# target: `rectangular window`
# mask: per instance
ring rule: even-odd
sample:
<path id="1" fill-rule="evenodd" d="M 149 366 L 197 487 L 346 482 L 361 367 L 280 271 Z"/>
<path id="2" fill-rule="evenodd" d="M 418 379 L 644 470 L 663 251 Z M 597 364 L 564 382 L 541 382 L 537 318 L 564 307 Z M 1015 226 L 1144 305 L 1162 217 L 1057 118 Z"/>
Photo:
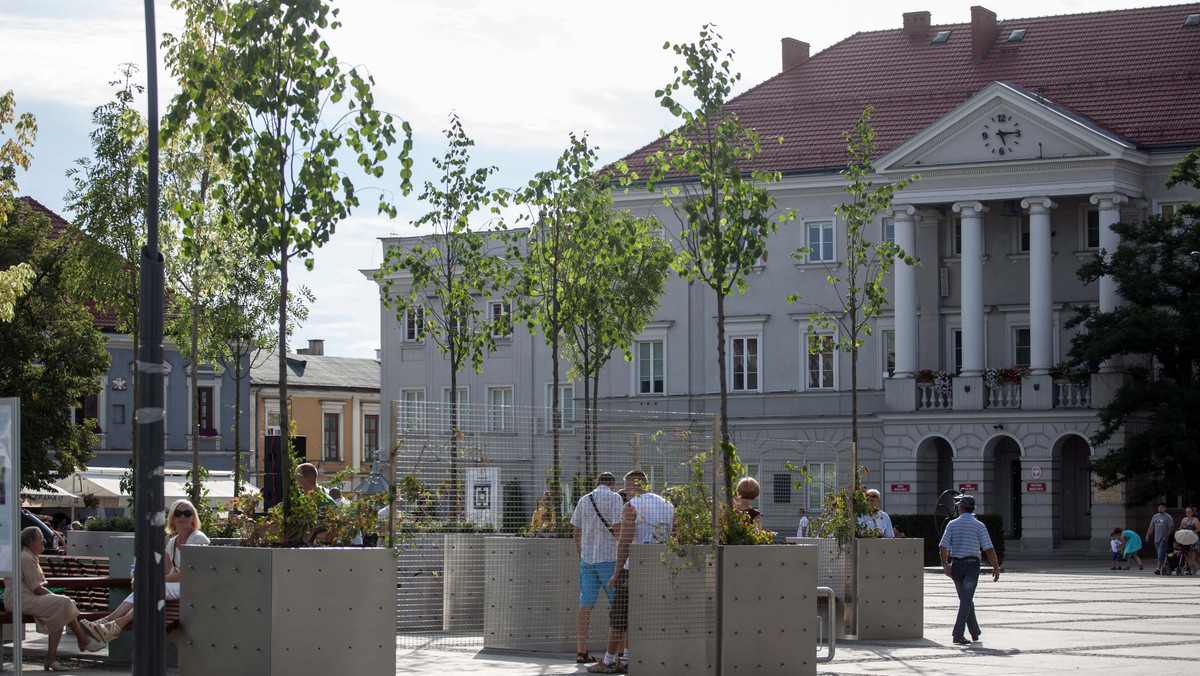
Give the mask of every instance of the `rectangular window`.
<path id="1" fill-rule="evenodd" d="M 883 373 L 885 378 L 892 377 L 895 372 L 896 351 L 895 342 L 895 330 L 882 331 L 882 342 L 884 350 L 883 358 L 884 362 L 884 368 Z"/>
<path id="2" fill-rule="evenodd" d="M 468 429 L 469 413 L 467 405 L 468 401 L 468 392 L 466 388 L 458 388 L 456 397 L 452 400 L 456 404 L 454 412 L 455 428 L 461 431 Z M 450 388 L 443 388 L 442 394 L 443 412 L 444 431 L 451 431 L 452 427 L 451 407 L 452 397 Z"/>
<path id="3" fill-rule="evenodd" d="M 501 388 L 490 388 L 489 393 L 489 423 L 491 431 L 514 431 L 513 390 L 510 386 Z"/>
<path id="4" fill-rule="evenodd" d="M 811 481 L 805 484 L 807 492 L 806 511 L 812 513 L 814 509 L 818 514 L 823 507 L 824 500 L 826 495 L 836 490 L 836 484 L 835 463 L 807 463 L 807 468 Z"/>
<path id="5" fill-rule="evenodd" d="M 504 300 L 490 303 L 490 320 L 492 328 L 492 336 L 497 339 L 510 339 L 512 335 L 511 306 L 510 301 Z"/>
<path id="6" fill-rule="evenodd" d="M 199 427 L 202 431 L 207 430 L 214 429 L 214 387 L 197 387 L 198 403 L 198 409 Z"/>
<path id="7" fill-rule="evenodd" d="M 1031 362 L 1031 348 L 1030 350 L 1031 337 L 1030 328 L 1026 327 L 1017 327 L 1013 329 L 1013 364 L 1017 366 L 1030 366 Z"/>
<path id="8" fill-rule="evenodd" d="M 364 414 L 363 421 L 363 429 L 362 460 L 369 461 L 374 457 L 373 454 L 378 451 L 379 445 L 379 414 Z"/>
<path id="9" fill-rule="evenodd" d="M 1027 254 L 1030 250 L 1030 219 L 1027 215 L 1021 217 L 1019 221 L 1018 242 L 1018 252 Z"/>
<path id="10" fill-rule="evenodd" d="M 666 475 L 664 465 L 651 465 L 645 468 L 648 474 L 648 478 L 651 487 L 651 491 L 659 493 L 666 489 Z"/>
<path id="11" fill-rule="evenodd" d="M 953 371 L 955 375 L 960 375 L 962 371 L 963 347 L 963 338 L 961 329 L 954 329 L 952 332 L 952 361 Z"/>
<path id="12" fill-rule="evenodd" d="M 408 432 L 419 430 L 424 419 L 425 407 L 425 392 L 421 390 L 404 390 L 401 397 L 402 402 L 400 427 Z"/>
<path id="13" fill-rule="evenodd" d="M 834 229 L 832 223 L 810 223 L 808 227 L 808 245 L 811 250 L 808 258 L 808 262 L 831 262 L 835 261 L 834 252 Z"/>
<path id="14" fill-rule="evenodd" d="M 1086 213 L 1085 236 L 1085 248 L 1090 249 L 1098 249 L 1100 246 L 1100 231 L 1099 214 L 1098 210 L 1088 210 Z"/>
<path id="15" fill-rule="evenodd" d="M 403 338 L 404 342 L 421 342 L 425 329 L 424 307 L 415 307 L 406 310 L 404 316 Z"/>
<path id="16" fill-rule="evenodd" d="M 790 472 L 787 473 L 775 473 L 773 476 L 773 502 L 776 504 L 792 504 L 792 477 Z"/>
<path id="17" fill-rule="evenodd" d="M 758 337 L 735 337 L 730 340 L 730 355 L 731 391 L 757 391 L 759 387 L 758 352 Z"/>
<path id="18" fill-rule="evenodd" d="M 98 421 L 98 403 L 99 399 L 97 394 L 88 394 L 78 398 L 77 402 L 77 406 L 73 408 L 73 420 L 75 425 L 82 425 L 85 420 L 89 420 Z"/>
<path id="19" fill-rule="evenodd" d="M 962 250 L 962 223 L 961 216 L 955 216 L 953 220 L 952 247 L 952 256 L 961 256 Z"/>
<path id="20" fill-rule="evenodd" d="M 265 434 L 268 436 L 281 436 L 281 413 L 277 405 L 266 404 L 266 425 Z"/>
<path id="21" fill-rule="evenodd" d="M 808 335 L 807 340 L 808 349 L 807 362 L 807 389 L 834 389 L 834 340 L 831 334 L 818 335 Z"/>
<path id="22" fill-rule="evenodd" d="M 574 418 L 574 393 L 573 384 L 567 384 L 559 386 L 559 416 L 558 425 L 559 429 L 568 430 L 572 429 L 572 422 Z M 546 385 L 546 430 L 553 430 L 553 409 L 552 409 L 554 398 L 552 385 Z"/>
<path id="23" fill-rule="evenodd" d="M 323 459 L 329 461 L 340 461 L 340 415 L 336 413 L 323 413 Z"/>
<path id="24" fill-rule="evenodd" d="M 883 241 L 889 243 L 895 243 L 895 224 L 894 219 L 888 218 L 883 220 L 882 226 L 882 231 Z"/>
<path id="25" fill-rule="evenodd" d="M 646 341 L 637 343 L 638 377 L 638 394 L 664 394 L 664 389 L 664 341 Z"/>

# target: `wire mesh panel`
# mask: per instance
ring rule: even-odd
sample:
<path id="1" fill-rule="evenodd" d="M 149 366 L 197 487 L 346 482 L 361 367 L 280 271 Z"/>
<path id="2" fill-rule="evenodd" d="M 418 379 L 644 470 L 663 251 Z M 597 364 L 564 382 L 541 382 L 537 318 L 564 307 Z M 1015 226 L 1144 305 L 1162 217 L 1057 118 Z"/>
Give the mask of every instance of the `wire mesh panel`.
<path id="1" fill-rule="evenodd" d="M 506 648 L 574 652 L 579 604 L 579 556 L 572 538 L 571 519 L 580 499 L 595 488 L 598 472 L 613 472 L 619 489 L 623 474 L 637 468 L 646 473 L 652 492 L 668 495 L 690 479 L 712 486 L 711 455 L 715 421 L 712 415 L 656 411 L 582 410 L 568 404 L 556 422 L 552 413 L 544 408 L 398 401 L 395 471 L 399 495 L 403 498 L 397 529 L 397 625 L 403 647 L 416 648 L 427 645 Z M 797 468 L 814 459 L 835 464 L 839 449 L 819 442 L 741 439 L 736 442 L 748 474 L 772 477 L 760 500 L 765 527 L 794 535 L 796 506 L 810 500 L 806 488 L 796 489 Z M 591 614 L 589 648 L 602 649 L 609 624 L 608 599 L 601 593 Z M 702 613 L 678 636 L 704 634 L 712 611 Z M 655 605 L 656 613 L 674 613 L 669 605 L 648 597 L 641 602 Z M 706 584 L 704 574 L 667 582 Z"/>

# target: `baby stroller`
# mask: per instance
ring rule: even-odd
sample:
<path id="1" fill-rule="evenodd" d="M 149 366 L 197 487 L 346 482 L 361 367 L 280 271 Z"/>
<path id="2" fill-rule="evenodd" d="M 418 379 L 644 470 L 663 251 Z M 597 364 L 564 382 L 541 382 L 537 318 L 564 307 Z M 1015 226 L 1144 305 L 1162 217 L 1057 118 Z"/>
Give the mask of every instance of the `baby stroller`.
<path id="1" fill-rule="evenodd" d="M 1183 575 L 1183 571 L 1187 568 L 1187 560 L 1186 553 L 1188 548 L 1183 546 L 1178 542 L 1174 542 L 1172 549 L 1168 552 L 1166 557 L 1164 574 L 1169 575 L 1173 573 L 1178 576 Z"/>

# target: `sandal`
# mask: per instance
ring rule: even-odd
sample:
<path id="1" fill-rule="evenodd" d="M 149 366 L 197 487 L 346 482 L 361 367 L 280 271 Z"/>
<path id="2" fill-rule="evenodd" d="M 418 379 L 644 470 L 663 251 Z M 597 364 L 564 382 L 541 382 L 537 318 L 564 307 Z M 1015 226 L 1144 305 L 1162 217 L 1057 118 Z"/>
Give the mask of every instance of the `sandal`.
<path id="1" fill-rule="evenodd" d="M 585 652 L 578 652 L 576 655 L 576 664 L 587 664 L 597 662 L 596 658 Z"/>
<path id="2" fill-rule="evenodd" d="M 609 674 L 616 673 L 624 673 L 621 669 L 620 661 L 610 664 L 606 664 L 603 662 L 598 662 L 588 667 L 587 672 L 590 673 Z"/>

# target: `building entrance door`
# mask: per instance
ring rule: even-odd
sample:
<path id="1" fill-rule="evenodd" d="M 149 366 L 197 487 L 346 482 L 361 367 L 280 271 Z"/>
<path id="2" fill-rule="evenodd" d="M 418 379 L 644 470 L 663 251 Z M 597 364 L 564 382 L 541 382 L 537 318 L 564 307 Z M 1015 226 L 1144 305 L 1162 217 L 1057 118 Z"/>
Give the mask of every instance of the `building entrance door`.
<path id="1" fill-rule="evenodd" d="M 1004 523 L 1004 533 L 1007 538 L 1021 539 L 1022 498 L 1020 449 L 1012 438 L 1003 438 L 998 440 L 994 450 L 993 484 L 996 488 L 996 510 L 1002 516 Z"/>
<path id="2" fill-rule="evenodd" d="M 1062 448 L 1062 496 L 1062 531 L 1061 536 L 1063 540 L 1087 540 L 1091 538 L 1091 518 L 1092 474 L 1087 468 L 1091 451 L 1081 437 L 1071 437 L 1064 442 Z"/>

